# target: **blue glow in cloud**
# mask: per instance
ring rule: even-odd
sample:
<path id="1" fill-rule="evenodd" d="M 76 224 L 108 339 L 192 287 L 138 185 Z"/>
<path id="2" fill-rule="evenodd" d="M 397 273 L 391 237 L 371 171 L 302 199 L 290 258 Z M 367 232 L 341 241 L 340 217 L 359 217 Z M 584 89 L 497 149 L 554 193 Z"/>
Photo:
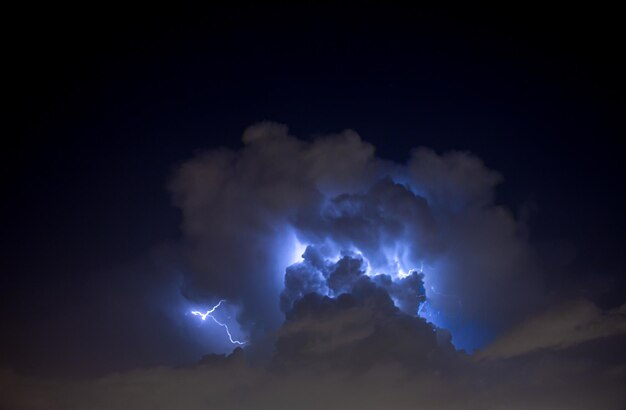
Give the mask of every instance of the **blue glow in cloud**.
<path id="1" fill-rule="evenodd" d="M 350 290 L 355 280 L 367 279 L 386 291 L 399 309 L 408 314 L 422 317 L 438 326 L 450 329 L 456 347 L 477 348 L 485 339 L 475 335 L 506 327 L 530 309 L 535 283 L 531 253 L 510 212 L 494 203 L 494 188 L 502 177 L 485 167 L 480 159 L 466 152 L 437 153 L 425 148 L 414 150 L 406 164 L 393 163 L 376 157 L 374 148 L 352 131 L 304 141 L 291 136 L 284 124 L 262 123 L 246 129 L 240 150 L 216 149 L 199 155 L 182 165 L 169 186 L 182 213 L 188 263 L 183 292 L 188 300 L 195 302 L 214 297 L 236 300 L 240 309 L 237 320 L 250 334 L 250 344 L 278 330 L 294 302 L 312 292 L 333 297 Z"/>

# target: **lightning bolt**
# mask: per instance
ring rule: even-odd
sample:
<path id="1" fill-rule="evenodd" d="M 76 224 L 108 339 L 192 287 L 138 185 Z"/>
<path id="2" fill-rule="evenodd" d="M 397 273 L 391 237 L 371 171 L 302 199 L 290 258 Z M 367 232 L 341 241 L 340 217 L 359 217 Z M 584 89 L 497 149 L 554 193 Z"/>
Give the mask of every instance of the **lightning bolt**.
<path id="1" fill-rule="evenodd" d="M 232 344 L 243 345 L 247 342 L 243 342 L 233 339 L 233 338 L 228 327 L 225 323 L 220 322 L 211 314 L 226 300 L 220 300 L 217 304 L 210 309 L 203 313 L 203 312 L 195 310 L 191 311 L 191 314 L 200 317 L 202 321 L 206 321 L 207 317 L 212 319 L 216 324 L 224 328 L 229 339 Z"/>

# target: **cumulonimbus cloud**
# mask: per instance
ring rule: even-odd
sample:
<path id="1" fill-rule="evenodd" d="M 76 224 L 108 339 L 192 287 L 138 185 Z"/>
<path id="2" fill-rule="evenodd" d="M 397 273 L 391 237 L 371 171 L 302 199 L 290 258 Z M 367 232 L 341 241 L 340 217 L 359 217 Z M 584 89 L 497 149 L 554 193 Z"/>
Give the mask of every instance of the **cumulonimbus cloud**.
<path id="1" fill-rule="evenodd" d="M 209 354 L 191 366 L 139 369 L 88 380 L 69 381 L 32 379 L 0 368 L 0 407 L 16 409 L 251 409 L 470 409 L 624 409 L 623 385 L 626 370 L 623 344 L 624 308 L 604 313 L 584 301 L 542 314 L 533 314 L 541 293 L 532 252 L 510 211 L 494 203 L 494 187 L 503 178 L 466 151 L 440 154 L 425 148 L 415 150 L 405 165 L 376 158 L 374 148 L 352 131 L 306 141 L 292 137 L 283 124 L 261 123 L 246 130 L 240 150 L 217 149 L 203 153 L 180 165 L 169 186 L 183 217 L 185 270 L 183 292 L 190 304 L 223 298 L 241 307 L 240 324 L 250 332 L 250 343 L 228 355 Z M 455 348 L 452 343 L 476 347 L 485 337 L 473 337 L 513 326 L 514 330 L 499 337 L 483 351 L 472 356 Z M 268 338 L 272 344 L 261 361 L 254 357 L 254 346 Z M 599 342 L 602 347 L 571 352 L 588 340 Z M 523 316 L 530 318 L 515 328 Z"/>
<path id="2" fill-rule="evenodd" d="M 306 277 L 304 267 L 295 267 L 307 247 L 315 248 L 320 258 L 334 263 L 343 255 L 357 255 L 364 260 L 366 275 L 385 274 L 376 281 L 388 289 L 401 308 L 415 315 L 426 298 L 422 314 L 435 324 L 451 329 L 456 344 L 471 348 L 487 340 L 491 334 L 521 317 L 535 306 L 540 294 L 532 252 L 511 213 L 494 202 L 494 189 L 503 177 L 486 167 L 480 159 L 467 152 L 449 152 L 440 155 L 427 148 L 416 148 L 405 165 L 376 157 L 373 146 L 350 130 L 309 140 L 299 139 L 289 134 L 286 125 L 262 122 L 249 128 L 243 134 L 243 147 L 237 150 L 215 149 L 200 154 L 180 166 L 168 185 L 176 204 L 182 210 L 185 255 L 188 262 L 183 293 L 193 302 L 221 298 L 241 304 L 240 324 L 254 336 L 277 330 L 284 318 L 285 306 L 311 290 L 326 295 L 337 279 L 322 278 L 324 269 Z M 413 272 L 423 273 L 423 282 L 418 284 L 402 279 Z M 424 286 L 423 294 L 409 289 Z"/>

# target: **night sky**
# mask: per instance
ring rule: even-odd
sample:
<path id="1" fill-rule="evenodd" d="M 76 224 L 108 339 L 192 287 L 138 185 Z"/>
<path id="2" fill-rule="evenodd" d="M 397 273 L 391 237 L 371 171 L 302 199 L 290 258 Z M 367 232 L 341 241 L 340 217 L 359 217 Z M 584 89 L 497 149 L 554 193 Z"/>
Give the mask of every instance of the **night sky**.
<path id="1" fill-rule="evenodd" d="M 4 90 L 0 270 L 0 407 L 20 409 L 217 408 L 444 408 L 591 408 L 622 409 L 625 405 L 626 357 L 625 154 L 623 27 L 616 10 L 543 8 L 448 8 L 397 9 L 345 5 L 314 9 L 266 7 L 201 10 L 83 9 L 57 7 L 8 10 L 3 31 Z M 205 320 L 191 311 L 206 312 L 224 300 Z"/>

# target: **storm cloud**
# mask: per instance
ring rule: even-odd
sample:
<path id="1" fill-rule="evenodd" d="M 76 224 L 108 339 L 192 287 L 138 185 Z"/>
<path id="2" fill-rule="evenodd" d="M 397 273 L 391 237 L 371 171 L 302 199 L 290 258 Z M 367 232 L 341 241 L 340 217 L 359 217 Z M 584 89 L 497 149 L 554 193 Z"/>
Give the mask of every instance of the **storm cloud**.
<path id="1" fill-rule="evenodd" d="M 332 296 L 348 291 L 356 273 L 330 267 L 346 256 L 362 263 L 360 274 L 369 276 L 389 293 L 404 312 L 414 315 L 426 300 L 421 313 L 436 324 L 449 329 L 457 345 L 472 349 L 487 341 L 498 331 L 514 323 L 540 304 L 541 290 L 533 254 L 512 213 L 494 202 L 495 188 L 503 177 L 485 166 L 480 159 L 467 152 L 436 153 L 428 148 L 416 148 L 404 165 L 376 157 L 374 147 L 352 130 L 305 140 L 290 135 L 286 126 L 274 123 L 261 123 L 248 128 L 243 135 L 243 146 L 240 150 L 217 149 L 202 153 L 181 165 L 168 186 L 182 214 L 186 261 L 184 295 L 195 303 L 222 298 L 241 305 L 240 323 L 253 338 L 277 330 L 294 301 L 310 291 Z"/>
<path id="2" fill-rule="evenodd" d="M 624 307 L 604 311 L 584 299 L 550 307 L 545 302 L 534 253 L 513 214 L 495 202 L 495 187 L 504 179 L 468 152 L 437 153 L 424 147 L 414 150 L 404 165 L 376 157 L 374 148 L 353 131 L 303 140 L 290 135 L 285 125 L 264 122 L 246 129 L 240 150 L 217 149 L 202 153 L 180 165 L 168 184 L 183 218 L 180 263 L 180 306 L 203 306 L 227 299 L 223 320 L 231 318 L 248 342 L 228 354 L 208 354 L 192 365 L 139 368 L 88 380 L 42 380 L 19 375 L 6 368 L 0 372 L 0 406 L 18 409 L 293 409 L 502 409 L 622 409 L 626 402 L 622 387 L 626 376 Z"/>

